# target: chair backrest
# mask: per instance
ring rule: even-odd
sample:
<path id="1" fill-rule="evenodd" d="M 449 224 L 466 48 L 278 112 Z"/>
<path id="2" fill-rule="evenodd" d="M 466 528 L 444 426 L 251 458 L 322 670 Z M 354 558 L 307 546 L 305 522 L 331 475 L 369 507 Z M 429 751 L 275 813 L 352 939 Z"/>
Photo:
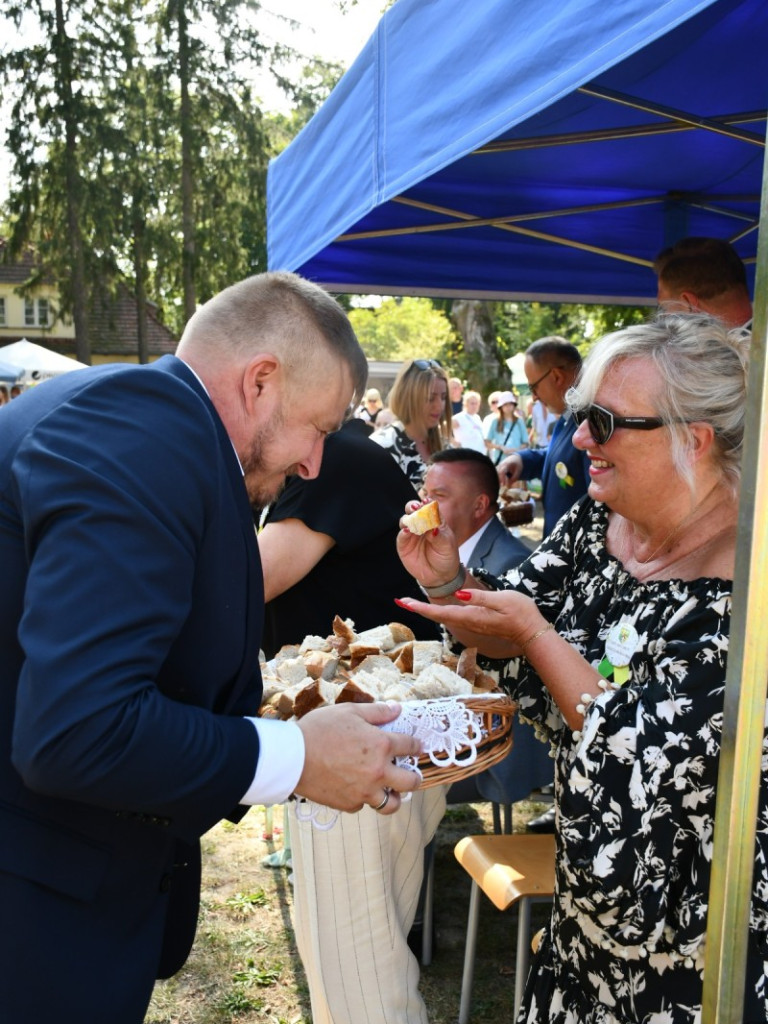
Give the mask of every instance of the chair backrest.
<path id="1" fill-rule="evenodd" d="M 555 883 L 555 840 L 553 835 L 481 835 L 464 837 L 455 847 L 455 857 L 498 909 L 505 910 L 523 896 L 553 896 Z"/>

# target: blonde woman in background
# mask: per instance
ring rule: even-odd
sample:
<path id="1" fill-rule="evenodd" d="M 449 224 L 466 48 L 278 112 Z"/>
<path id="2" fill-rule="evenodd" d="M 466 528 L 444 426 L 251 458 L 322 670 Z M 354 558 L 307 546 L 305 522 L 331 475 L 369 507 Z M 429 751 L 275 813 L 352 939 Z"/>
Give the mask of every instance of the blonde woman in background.
<path id="1" fill-rule="evenodd" d="M 429 459 L 436 452 L 450 445 L 452 434 L 452 416 L 447 374 L 438 361 L 433 359 L 415 359 L 405 364 L 399 372 L 389 396 L 389 407 L 396 418 L 392 424 L 374 432 L 371 436 L 372 440 L 389 451 L 417 491 L 421 488 Z"/>

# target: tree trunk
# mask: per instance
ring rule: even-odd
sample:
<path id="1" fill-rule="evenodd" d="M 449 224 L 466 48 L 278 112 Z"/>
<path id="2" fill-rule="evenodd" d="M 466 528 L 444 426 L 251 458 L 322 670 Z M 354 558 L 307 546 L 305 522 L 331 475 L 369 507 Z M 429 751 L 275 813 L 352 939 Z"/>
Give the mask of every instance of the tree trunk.
<path id="1" fill-rule="evenodd" d="M 498 382 L 508 378 L 508 373 L 502 363 L 498 350 L 492 304 L 484 300 L 459 299 L 452 302 L 450 312 L 450 319 L 462 338 L 468 363 L 479 378 L 473 381 L 474 386 L 484 391 L 497 386 Z"/>
<path id="2" fill-rule="evenodd" d="M 133 208 L 133 258 L 135 289 L 135 296 L 137 315 L 137 331 L 138 361 L 143 364 L 149 361 L 148 347 L 146 281 L 147 272 L 144 242 L 145 220 L 142 215 L 139 200 L 134 195 Z"/>
<path id="3" fill-rule="evenodd" d="M 65 168 L 67 232 L 71 255 L 72 289 L 72 306 L 76 340 L 76 356 L 79 361 L 90 365 L 91 357 L 88 300 L 83 243 L 80 227 L 81 217 L 81 185 L 77 153 L 78 121 L 72 90 L 72 56 L 70 42 L 66 34 L 62 0 L 56 0 L 55 8 L 56 22 L 54 49 L 57 55 L 58 71 L 58 90 L 63 112 L 65 132 L 64 164 Z"/>

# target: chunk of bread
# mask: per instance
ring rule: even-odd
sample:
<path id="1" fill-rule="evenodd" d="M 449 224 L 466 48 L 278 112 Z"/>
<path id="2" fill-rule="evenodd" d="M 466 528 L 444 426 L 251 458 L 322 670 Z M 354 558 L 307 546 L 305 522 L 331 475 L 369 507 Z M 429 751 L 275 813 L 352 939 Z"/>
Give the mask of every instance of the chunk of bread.
<path id="1" fill-rule="evenodd" d="M 449 668 L 438 663 L 433 663 L 424 669 L 415 680 L 411 688 L 411 694 L 413 699 L 424 699 L 445 696 L 451 696 L 468 695 L 472 693 L 472 684 L 459 676 Z"/>
<path id="2" fill-rule="evenodd" d="M 354 624 L 351 620 L 343 620 L 337 615 L 333 619 L 332 629 L 334 634 L 348 643 L 350 643 L 355 639 Z"/>
<path id="3" fill-rule="evenodd" d="M 389 650 L 395 646 L 395 641 L 391 630 L 388 625 L 384 625 L 365 630 L 356 635 L 354 642 L 350 642 L 350 651 L 353 652 L 356 644 L 362 644 L 376 647 L 381 651 Z"/>
<path id="4" fill-rule="evenodd" d="M 305 660 L 301 657 L 295 657 L 286 659 L 276 666 L 276 671 L 277 677 L 287 685 L 291 685 L 303 681 L 308 675 Z"/>
<path id="5" fill-rule="evenodd" d="M 477 667 L 477 648 L 470 647 L 463 650 L 459 656 L 457 665 L 455 670 L 458 675 L 472 683 L 473 683 L 478 672 Z"/>
<path id="6" fill-rule="evenodd" d="M 377 701 L 379 699 L 378 694 L 374 694 L 367 687 L 353 679 L 348 679 L 341 688 L 336 699 L 336 703 L 344 703 L 348 702 L 361 703 L 368 703 Z"/>
<path id="7" fill-rule="evenodd" d="M 303 655 L 311 651 L 328 651 L 330 646 L 329 642 L 327 638 L 314 635 L 308 635 L 302 642 L 299 649 L 299 653 Z"/>
<path id="8" fill-rule="evenodd" d="M 400 672 L 410 674 L 413 670 L 414 657 L 413 652 L 413 642 L 403 644 L 394 663 Z"/>
<path id="9" fill-rule="evenodd" d="M 306 654 L 303 659 L 306 667 L 306 672 L 311 678 L 316 679 L 322 678 L 326 680 L 332 680 L 337 672 L 339 665 L 339 657 L 337 653 L 329 651 L 313 650 Z"/>
<path id="10" fill-rule="evenodd" d="M 326 706 L 336 702 L 340 688 L 337 684 L 320 679 L 312 681 L 298 691 L 294 699 L 294 714 L 299 718 L 318 707 Z"/>
<path id="11" fill-rule="evenodd" d="M 441 641 L 435 641 L 428 640 L 424 641 L 415 641 L 412 648 L 413 654 L 413 673 L 417 675 L 430 664 L 441 662 L 443 651 L 443 647 Z"/>
<path id="12" fill-rule="evenodd" d="M 394 644 L 398 645 L 415 640 L 415 634 L 411 628 L 401 623 L 393 622 L 388 624 L 392 635 Z"/>
<path id="13" fill-rule="evenodd" d="M 432 501 L 401 518 L 401 527 L 416 535 L 421 535 L 440 526 L 442 522 L 437 502 Z"/>

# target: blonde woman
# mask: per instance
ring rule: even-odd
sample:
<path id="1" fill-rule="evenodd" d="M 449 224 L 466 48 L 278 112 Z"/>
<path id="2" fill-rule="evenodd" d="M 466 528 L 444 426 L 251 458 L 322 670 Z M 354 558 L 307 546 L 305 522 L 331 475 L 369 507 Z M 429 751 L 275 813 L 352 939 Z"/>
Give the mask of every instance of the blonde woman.
<path id="1" fill-rule="evenodd" d="M 392 424 L 371 434 L 371 439 L 389 451 L 417 491 L 421 488 L 430 457 L 450 444 L 452 433 L 452 415 L 447 373 L 435 359 L 415 359 L 405 364 L 398 375 L 389 396 L 389 407 L 396 418 Z"/>

